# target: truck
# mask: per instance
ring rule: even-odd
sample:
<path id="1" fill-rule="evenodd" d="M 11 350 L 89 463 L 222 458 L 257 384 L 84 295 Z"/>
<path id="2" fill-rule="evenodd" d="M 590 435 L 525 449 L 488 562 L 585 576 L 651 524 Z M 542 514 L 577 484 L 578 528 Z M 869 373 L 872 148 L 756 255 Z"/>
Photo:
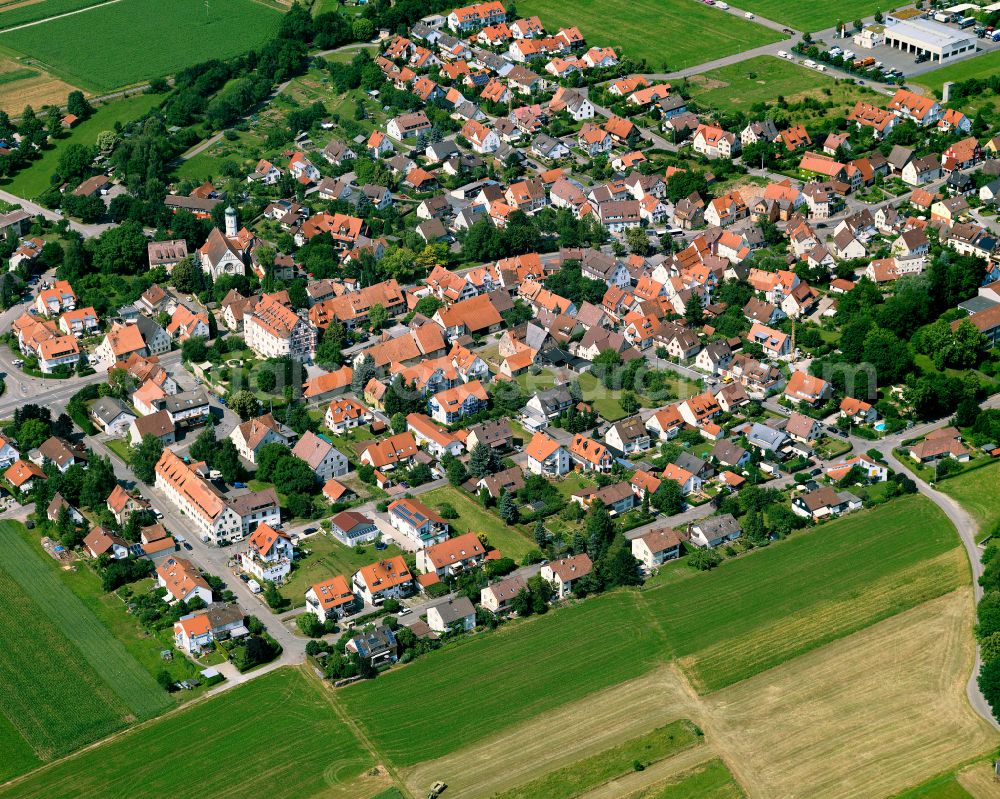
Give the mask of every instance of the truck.
<path id="1" fill-rule="evenodd" d="M 259 594 L 262 592 L 262 588 L 257 581 L 253 579 L 249 579 L 247 582 L 247 586 L 253 594 Z"/>
<path id="2" fill-rule="evenodd" d="M 826 65 L 820 64 L 816 64 L 816 69 L 821 72 L 825 72 L 827 69 Z"/>
<path id="3" fill-rule="evenodd" d="M 934 14 L 934 20 L 941 23 L 948 23 L 952 21 L 952 14 L 944 12 L 939 11 Z"/>
<path id="4" fill-rule="evenodd" d="M 785 58 L 789 57 L 787 52 L 783 50 L 779 50 L 777 53 L 778 57 Z"/>
<path id="5" fill-rule="evenodd" d="M 972 17 L 966 17 L 961 19 L 958 26 L 962 29 L 966 29 L 976 24 L 976 19 Z"/>
<path id="6" fill-rule="evenodd" d="M 804 60 L 804 65 L 810 68 L 814 68 L 816 65 L 815 61 L 809 60 Z"/>
<path id="7" fill-rule="evenodd" d="M 991 40 L 995 42 L 1000 41 L 1000 31 L 995 31 L 991 36 Z"/>
<path id="8" fill-rule="evenodd" d="M 853 51 L 847 50 L 843 52 L 843 57 L 845 61 L 849 61 L 855 59 L 856 55 Z"/>
<path id="9" fill-rule="evenodd" d="M 854 67 L 859 68 L 865 68 L 873 65 L 876 63 L 876 59 L 870 56 L 864 58 L 858 59 L 853 62 Z"/>

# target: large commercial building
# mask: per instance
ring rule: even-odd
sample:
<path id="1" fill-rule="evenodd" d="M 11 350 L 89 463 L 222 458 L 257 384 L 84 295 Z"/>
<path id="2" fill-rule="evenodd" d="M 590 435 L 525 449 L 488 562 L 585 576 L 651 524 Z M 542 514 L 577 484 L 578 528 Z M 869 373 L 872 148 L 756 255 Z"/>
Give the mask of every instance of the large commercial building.
<path id="1" fill-rule="evenodd" d="M 943 61 L 951 59 L 962 54 L 975 52 L 976 39 L 963 31 L 924 19 L 905 19 L 891 22 L 884 27 L 884 45 L 917 55 L 928 54 L 931 61 Z"/>

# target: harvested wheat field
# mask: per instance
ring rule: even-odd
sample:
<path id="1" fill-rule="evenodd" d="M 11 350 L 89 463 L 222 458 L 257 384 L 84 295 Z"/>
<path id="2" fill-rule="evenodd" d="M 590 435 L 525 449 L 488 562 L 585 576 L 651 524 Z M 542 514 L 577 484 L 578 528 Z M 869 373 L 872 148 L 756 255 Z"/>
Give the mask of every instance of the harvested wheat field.
<path id="1" fill-rule="evenodd" d="M 753 798 L 808 797 L 812 799 L 890 796 L 997 746 L 1000 737 L 970 709 L 964 692 L 973 657 L 971 590 L 962 588 L 706 698 L 706 737 L 739 767 L 733 771 Z"/>
<path id="2" fill-rule="evenodd" d="M 957 782 L 975 799 L 993 799 L 1000 795 L 1000 779 L 995 775 L 992 761 L 983 761 L 964 768 L 956 774 Z"/>
<path id="3" fill-rule="evenodd" d="M 46 105 L 63 105 L 68 95 L 75 87 L 44 72 L 40 67 L 23 64 L 11 58 L 0 58 L 0 109 L 11 114 L 19 114 L 26 105 L 31 105 L 36 111 Z"/>
<path id="4" fill-rule="evenodd" d="M 403 771 L 405 781 L 415 795 L 422 795 L 433 781 L 440 779 L 448 783 L 450 792 L 462 797 L 487 797 L 589 756 L 597 754 L 625 740 L 637 737 L 673 720 L 689 717 L 698 724 L 698 708 L 672 668 L 665 666 L 643 676 L 548 712 L 543 710 L 534 718 L 474 745 Z"/>

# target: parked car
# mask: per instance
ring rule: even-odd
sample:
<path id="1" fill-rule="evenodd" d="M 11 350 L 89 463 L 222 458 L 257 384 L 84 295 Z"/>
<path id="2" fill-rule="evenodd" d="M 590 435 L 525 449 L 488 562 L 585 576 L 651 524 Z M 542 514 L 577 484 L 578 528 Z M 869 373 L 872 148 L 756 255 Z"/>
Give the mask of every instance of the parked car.
<path id="1" fill-rule="evenodd" d="M 750 20 L 754 19 L 754 14 L 750 12 L 745 12 L 744 16 L 745 16 L 746 19 Z"/>
<path id="2" fill-rule="evenodd" d="M 244 483 L 240 482 L 235 482 L 234 484 L 233 482 L 233 487 L 237 489 L 243 489 L 247 487 L 248 486 Z"/>

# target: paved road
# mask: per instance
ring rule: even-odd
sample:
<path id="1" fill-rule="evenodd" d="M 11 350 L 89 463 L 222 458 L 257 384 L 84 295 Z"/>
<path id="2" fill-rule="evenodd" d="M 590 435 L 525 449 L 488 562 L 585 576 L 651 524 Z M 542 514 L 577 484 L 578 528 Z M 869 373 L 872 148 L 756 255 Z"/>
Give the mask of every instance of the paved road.
<path id="1" fill-rule="evenodd" d="M 27 212 L 34 216 L 39 215 L 50 221 L 58 223 L 66 218 L 59 212 L 44 208 L 36 203 L 0 189 L 0 199 L 8 203 L 18 205 Z M 93 224 L 85 224 L 68 219 L 70 228 L 86 238 L 97 236 L 112 225 L 111 223 Z"/>

